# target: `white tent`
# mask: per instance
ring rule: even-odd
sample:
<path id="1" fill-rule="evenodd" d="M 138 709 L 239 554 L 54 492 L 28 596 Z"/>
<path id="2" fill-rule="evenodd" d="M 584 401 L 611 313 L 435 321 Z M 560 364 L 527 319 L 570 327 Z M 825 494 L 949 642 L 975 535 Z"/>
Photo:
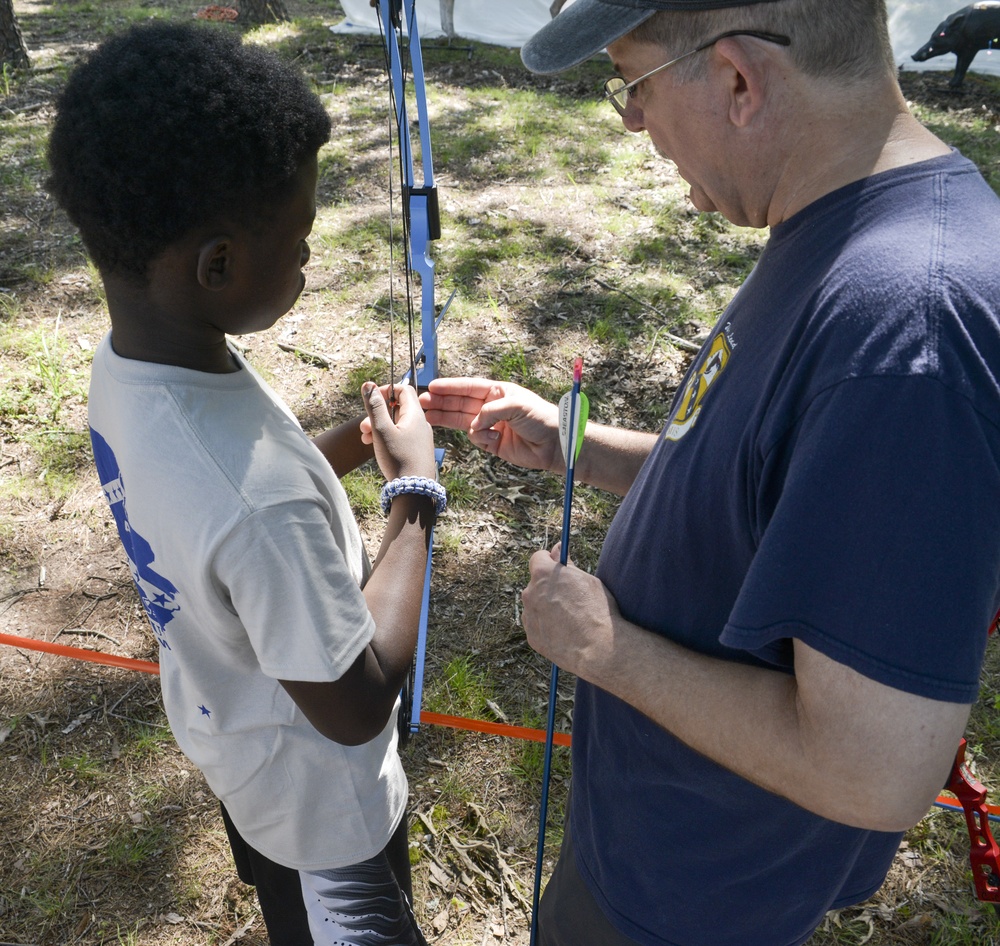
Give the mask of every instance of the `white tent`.
<path id="1" fill-rule="evenodd" d="M 453 17 L 453 35 L 464 38 L 502 46 L 519 47 L 550 19 L 549 6 L 550 0 L 416 0 L 416 10 L 421 38 L 446 37 L 449 14 Z M 377 15 L 368 0 L 340 0 L 346 15 L 345 20 L 332 29 L 336 32 L 378 32 Z"/>
<path id="2" fill-rule="evenodd" d="M 429 38 L 450 35 L 503 46 L 519 47 L 550 18 L 549 8 L 551 0 L 417 0 L 418 22 L 422 37 Z M 955 57 L 950 54 L 921 63 L 913 62 L 910 56 L 929 39 L 936 26 L 950 14 L 964 5 L 960 0 L 888 0 L 890 31 L 897 64 L 912 70 L 954 70 Z M 341 0 L 346 19 L 332 29 L 336 32 L 377 33 L 376 15 L 368 0 Z M 1000 74 L 1000 50 L 983 50 L 977 54 L 970 71 Z"/>

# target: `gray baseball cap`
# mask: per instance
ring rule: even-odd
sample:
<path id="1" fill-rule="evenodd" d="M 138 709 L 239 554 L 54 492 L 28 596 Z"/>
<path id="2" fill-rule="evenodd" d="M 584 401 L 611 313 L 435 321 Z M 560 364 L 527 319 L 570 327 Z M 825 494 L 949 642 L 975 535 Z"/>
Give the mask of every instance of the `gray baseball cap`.
<path id="1" fill-rule="evenodd" d="M 521 50 L 522 61 L 530 71 L 543 74 L 557 73 L 579 64 L 631 31 L 660 10 L 684 11 L 703 10 L 749 5 L 774 0 L 575 0 L 528 40 Z"/>

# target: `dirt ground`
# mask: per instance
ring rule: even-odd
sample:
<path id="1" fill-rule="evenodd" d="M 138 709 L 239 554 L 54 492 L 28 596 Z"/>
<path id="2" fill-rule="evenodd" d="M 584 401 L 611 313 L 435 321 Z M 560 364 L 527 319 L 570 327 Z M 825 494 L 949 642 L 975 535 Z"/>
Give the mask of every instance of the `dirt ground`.
<path id="1" fill-rule="evenodd" d="M 0 940 L 11 943 L 264 946 L 267 941 L 252 893 L 233 877 L 217 807 L 202 779 L 165 732 L 155 676 L 0 645 Z M 0 249 L 0 293 L 18 297 L 17 324 L 57 335 L 64 355 L 57 411 L 37 437 L 38 417 L 10 406 L 0 422 L 0 633 L 155 662 L 156 646 L 136 597 L 86 446 L 86 359 L 106 330 L 99 289 L 72 245 L 72 233 L 40 191 L 6 216 Z M 443 519 L 436 542 L 428 678 L 439 699 L 465 699 L 482 674 L 488 682 L 468 710 L 490 718 L 536 725 L 543 717 L 550 671 L 524 642 L 517 610 L 529 552 L 552 542 L 558 530 L 560 484 L 489 461 L 458 437 L 444 437 L 447 475 L 466 477 L 472 497 Z M 539 752 L 510 740 L 426 726 L 403 750 L 411 782 L 416 901 L 428 938 L 441 946 L 526 943 L 538 808 Z M 606 257 L 601 223 L 578 197 L 546 204 L 552 231 L 573 236 L 565 287 L 538 306 L 539 274 L 511 265 L 492 307 L 465 305 L 460 318 L 442 328 L 442 372 L 470 374 L 486 371 L 511 349 L 527 354 L 534 375 L 555 389 L 561 382 L 567 341 L 551 342 L 547 330 L 603 296 L 589 268 Z M 341 276 L 322 246 L 315 251 L 308 292 L 289 319 L 240 344 L 313 433 L 357 411 L 340 367 L 386 358 L 387 329 L 369 318 L 334 323 L 322 309 Z M 883 900 L 833 921 L 877 934 L 870 942 L 931 942 L 937 902 L 953 914 L 964 903 L 973 926 L 982 914 L 969 896 L 961 852 L 947 869 L 930 878 L 917 841 L 931 833 L 940 849 L 967 844 L 949 816 L 935 814 L 901 854 Z M 580 331 L 574 338 L 603 411 L 621 423 L 656 426 L 657 410 L 676 385 L 690 352 L 682 348 L 614 348 Z M 508 218 L 534 199 L 539 185 L 519 180 L 467 182 L 446 168 L 450 213 L 468 220 Z M 42 70 L 87 39 L 46 31 L 44 21 L 26 18 L 22 25 L 39 65 L 39 82 L 4 107 L 48 115 L 53 87 Z M 944 91 L 946 77 L 906 74 L 903 88 L 911 100 L 1000 117 L 1000 102 L 992 89 L 971 84 L 964 97 Z M 593 563 L 614 502 L 590 495 L 573 538 L 578 560 Z M 459 89 L 484 80 L 477 56 L 432 59 L 427 80 Z M 489 63 L 506 86 L 571 93 L 573 80 L 532 80 L 516 67 Z M 26 280 L 19 260 L 29 252 L 48 259 L 52 278 Z M 557 813 L 566 795 L 568 765 L 558 749 L 552 801 Z M 442 681 L 443 670 L 464 654 L 471 660 L 473 682 Z M 0 353 L 0 379 L 24 372 L 24 352 Z M 569 729 L 573 682 L 563 678 L 558 727 Z M 351 184 L 353 201 L 375 200 L 376 183 L 361 177 Z M 651 182 L 677 189 L 674 172 L 666 165 L 651 170 Z M 701 272 L 700 288 L 707 291 L 731 278 L 724 272 Z M 335 371 L 304 359 L 301 352 L 323 352 L 335 358 Z M 361 528 L 376 543 L 382 520 L 365 514 Z M 704 327 L 691 322 L 671 329 L 696 340 Z M 546 850 L 557 852 L 560 832 L 555 818 Z M 350 75 L 349 54 L 330 67 Z"/>

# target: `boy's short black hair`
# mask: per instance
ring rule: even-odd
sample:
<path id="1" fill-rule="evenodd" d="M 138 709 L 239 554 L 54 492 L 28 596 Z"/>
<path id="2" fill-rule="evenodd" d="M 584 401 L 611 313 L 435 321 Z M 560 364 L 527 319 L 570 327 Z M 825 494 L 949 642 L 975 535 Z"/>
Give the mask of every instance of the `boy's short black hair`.
<path id="1" fill-rule="evenodd" d="M 75 69 L 57 103 L 57 115 L 49 143 L 50 191 L 72 220 L 99 270 L 143 277 L 149 262 L 199 224 L 218 218 L 246 219 L 247 211 L 268 206 L 329 137 L 331 124 L 324 107 L 299 72 L 262 47 L 244 43 L 228 28 L 202 24 L 155 23 L 134 27 L 102 43 L 86 61 Z"/>

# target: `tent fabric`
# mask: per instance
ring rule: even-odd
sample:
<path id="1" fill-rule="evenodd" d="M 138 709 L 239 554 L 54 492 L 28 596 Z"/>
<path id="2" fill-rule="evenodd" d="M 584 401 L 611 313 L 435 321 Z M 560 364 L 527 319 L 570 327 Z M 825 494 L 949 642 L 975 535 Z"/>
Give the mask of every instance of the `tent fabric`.
<path id="1" fill-rule="evenodd" d="M 442 23 L 447 23 L 449 6 L 453 12 L 454 36 L 500 46 L 519 47 L 551 18 L 549 11 L 550 0 L 449 0 L 417 0 L 416 7 L 419 31 L 423 39 L 446 37 L 448 33 Z M 341 0 L 346 19 L 331 29 L 339 33 L 378 33 L 377 17 L 368 0 Z"/>
<path id="2" fill-rule="evenodd" d="M 550 0 L 417 0 L 417 14 L 421 37 L 428 38 L 451 36 L 509 47 L 519 47 L 550 19 Z M 956 56 L 949 54 L 921 63 L 915 62 L 909 57 L 929 39 L 936 26 L 949 15 L 965 5 L 959 0 L 888 0 L 890 35 L 897 64 L 908 70 L 921 71 L 953 71 Z M 377 16 L 367 0 L 341 0 L 346 19 L 330 29 L 338 33 L 378 33 Z M 969 71 L 1000 75 L 1000 50 L 980 50 Z"/>

